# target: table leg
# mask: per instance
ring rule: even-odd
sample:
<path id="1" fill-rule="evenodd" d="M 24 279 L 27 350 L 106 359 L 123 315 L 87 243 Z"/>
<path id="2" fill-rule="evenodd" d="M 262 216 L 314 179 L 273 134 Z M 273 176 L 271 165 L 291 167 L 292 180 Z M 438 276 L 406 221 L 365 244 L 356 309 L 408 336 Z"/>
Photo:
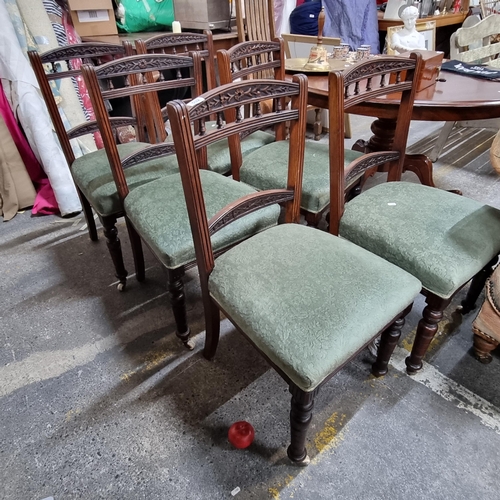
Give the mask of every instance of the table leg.
<path id="1" fill-rule="evenodd" d="M 396 121 L 392 119 L 387 119 L 377 118 L 371 125 L 371 130 L 374 135 L 367 141 L 359 139 L 352 147 L 353 150 L 365 153 L 380 151 L 389 151 L 391 150 L 396 128 Z M 420 154 L 410 155 L 406 154 L 403 166 L 403 172 L 410 171 L 415 173 L 423 185 L 435 187 L 432 174 L 432 163 L 426 155 Z M 388 171 L 382 166 L 377 170 L 383 172 Z"/>

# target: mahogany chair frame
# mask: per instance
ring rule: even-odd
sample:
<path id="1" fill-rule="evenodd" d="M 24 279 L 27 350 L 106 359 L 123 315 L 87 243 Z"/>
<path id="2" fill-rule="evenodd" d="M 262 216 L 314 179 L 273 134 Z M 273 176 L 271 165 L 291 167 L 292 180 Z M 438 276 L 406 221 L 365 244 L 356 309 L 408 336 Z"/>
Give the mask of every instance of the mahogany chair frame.
<path id="1" fill-rule="evenodd" d="M 249 80 L 265 73 L 272 73 L 275 80 L 285 80 L 284 43 L 280 37 L 272 41 L 249 41 L 240 43 L 228 49 L 222 49 L 217 52 L 218 65 L 221 84 L 227 84 L 239 80 Z M 229 142 L 232 167 L 232 175 L 235 180 L 240 180 L 239 170 L 242 163 L 241 149 L 238 142 L 255 130 L 249 130 L 238 136 L 229 137 Z M 283 140 L 286 135 L 286 128 L 285 123 L 279 123 L 275 128 L 276 140 Z M 232 120 L 234 113 L 230 108 L 227 112 Z M 249 115 L 248 108 L 244 114 Z M 280 106 L 284 106 L 283 100 Z"/>
<path id="2" fill-rule="evenodd" d="M 186 54 L 193 51 L 199 52 L 203 62 L 206 74 L 206 80 L 207 90 L 217 87 L 217 73 L 214 64 L 216 61 L 216 55 L 214 47 L 212 31 L 204 29 L 203 33 L 191 33 L 187 32 L 179 33 L 164 33 L 145 39 L 139 39 L 135 41 L 136 54 L 159 53 L 178 55 Z"/>
<path id="3" fill-rule="evenodd" d="M 370 165 L 372 169 L 389 161 L 394 158 L 396 153 L 403 158 L 405 150 L 414 96 L 412 84 L 415 67 L 415 62 L 404 63 L 401 58 L 392 57 L 391 62 L 398 62 L 402 69 L 398 74 L 405 81 L 389 83 L 390 72 L 396 75 L 391 66 L 386 66 L 384 71 L 387 75 L 383 86 L 375 92 L 370 89 L 361 93 L 359 89 L 357 90 L 356 103 L 362 102 L 376 96 L 404 90 L 405 95 L 398 119 L 397 139 L 393 145 L 393 151 L 381 153 L 366 155 L 356 162 L 356 168 L 352 170 L 342 187 L 346 189 L 347 197 L 352 196 L 355 184 L 363 174 L 356 174 L 360 168 L 364 172 L 365 164 Z M 272 42 L 243 42 L 226 50 L 222 49 L 217 52 L 221 82 L 226 83 L 239 79 L 250 78 L 263 70 L 274 71 L 275 79 L 285 79 L 284 52 L 284 41 L 280 38 Z M 233 179 L 240 180 L 239 170 L 242 164 L 242 157 L 238 156 L 239 148 L 237 142 L 239 138 L 233 137 L 229 139 L 231 154 Z M 309 225 L 317 226 L 324 212 L 328 210 L 328 205 L 322 212 L 313 213 L 302 210 Z M 330 142 L 330 151 L 337 151 L 331 147 L 344 149 L 344 135 L 340 135 L 334 145 Z M 281 127 L 276 130 L 277 141 L 284 137 L 285 129 Z M 363 77 L 373 71 L 374 65 L 365 68 L 365 63 Z M 336 200 L 336 187 L 332 189 L 331 199 Z M 355 102 L 348 101 L 344 109 L 349 109 Z M 337 134 L 338 123 L 329 135 Z M 345 132 L 346 122 L 344 113 L 344 122 L 341 133 Z M 331 123 L 336 120 L 335 107 Z M 381 72 L 372 74 L 375 78 Z M 329 106 L 335 105 L 330 101 Z M 334 214 L 333 221 L 338 215 Z"/>
<path id="4" fill-rule="evenodd" d="M 71 170 L 75 157 L 69 140 L 88 134 L 99 132 L 97 121 L 89 121 L 74 127 L 67 131 L 64 126 L 50 85 L 51 81 L 81 76 L 81 70 L 73 67 L 70 62 L 75 59 L 81 59 L 82 63 L 96 65 L 100 65 L 103 58 L 122 58 L 126 53 L 127 47 L 123 45 L 116 45 L 105 43 L 82 43 L 54 49 L 41 54 L 35 51 L 28 51 L 28 55 L 50 115 L 68 165 Z M 121 217 L 124 213 L 120 212 L 107 217 L 100 217 L 108 249 L 115 267 L 115 274 L 119 281 L 119 289 L 124 289 L 128 273 L 124 264 L 120 241 L 116 227 L 117 218 Z M 98 237 L 92 207 L 78 186 L 76 186 L 82 205 L 88 229 L 89 236 L 92 241 L 97 241 Z M 130 125 L 134 123 L 133 119 L 128 118 L 112 118 L 111 123 L 114 130 L 118 127 Z M 56 64 L 64 61 L 68 69 L 60 71 Z M 44 65 L 49 65 L 50 71 L 45 70 Z M 136 278 L 141 279 L 140 272 Z"/>
<path id="5" fill-rule="evenodd" d="M 330 154 L 330 190 L 331 194 L 330 213 L 330 233 L 337 235 L 344 208 L 345 199 L 336 197 L 336 193 L 349 189 L 368 172 L 381 165 L 388 164 L 388 181 L 400 180 L 404 161 L 414 99 L 416 92 L 416 80 L 423 68 L 420 54 L 412 54 L 410 58 L 387 56 L 360 63 L 342 72 L 334 71 L 329 73 L 329 149 L 336 154 Z M 344 120 L 338 117 L 351 107 L 376 97 L 401 93 L 401 98 L 398 112 L 396 129 L 391 151 L 383 151 L 365 154 L 350 164 L 347 170 L 344 170 Z"/>
<path id="6" fill-rule="evenodd" d="M 221 311 L 230 319 L 238 330 L 252 343 L 243 330 L 209 293 L 208 281 L 215 264 L 215 257 L 210 239 L 215 233 L 235 220 L 271 204 L 285 203 L 285 223 L 298 223 L 300 216 L 300 198 L 304 158 L 307 100 L 307 78 L 303 75 L 295 75 L 292 82 L 269 80 L 240 81 L 228 84 L 203 95 L 203 99 L 189 107 L 180 101 L 173 101 L 167 104 L 168 113 L 170 118 L 192 231 L 200 277 L 206 323 L 206 338 L 204 355 L 208 360 L 214 357 L 219 339 Z M 290 122 L 290 144 L 287 188 L 257 192 L 246 196 L 222 209 L 208 221 L 205 206 L 200 178 L 197 151 L 213 141 L 239 134 L 245 129 L 253 130 L 257 121 L 272 126 L 286 121 Z M 293 463 L 306 466 L 309 462 L 305 445 L 307 430 L 312 418 L 314 399 L 320 387 L 344 366 L 351 358 L 333 371 L 320 385 L 308 393 L 301 389 L 259 349 L 254 345 L 288 384 L 292 395 L 290 419 L 291 443 L 286 453 Z M 404 322 L 404 315 L 408 312 L 409 307 L 384 328 L 382 346 L 377 357 L 381 367 L 387 365 Z M 219 126 L 217 130 L 202 131 L 198 134 L 193 133 L 191 125 L 193 121 L 199 121 L 201 125 L 210 113 L 217 113 Z M 251 104 L 255 109 L 252 116 L 244 117 L 239 113 L 240 105 Z M 272 99 L 274 112 L 263 113 L 261 105 L 264 99 Z M 283 97 L 287 97 L 292 101 L 289 109 L 280 107 Z M 228 109 L 234 109 L 233 119 L 229 118 Z M 226 119 L 224 124 L 222 114 Z"/>
<path id="7" fill-rule="evenodd" d="M 339 226 L 344 209 L 345 199 L 334 195 L 343 190 L 345 186 L 352 184 L 375 166 L 388 163 L 388 181 L 397 181 L 401 179 L 412 106 L 416 91 L 415 81 L 422 70 L 423 64 L 420 54 L 414 53 L 405 62 L 403 58 L 393 57 L 382 57 L 356 66 L 343 72 L 333 71 L 329 74 L 329 95 L 330 125 L 329 144 L 331 150 L 339 153 L 330 157 L 331 204 L 330 219 L 330 232 L 335 235 L 339 235 Z M 393 146 L 393 151 L 369 153 L 352 162 L 348 169 L 344 171 L 343 134 L 344 122 L 342 116 L 345 110 L 368 99 L 401 91 L 401 102 L 398 112 L 396 130 Z M 426 306 L 417 328 L 416 336 L 410 356 L 406 360 L 407 372 L 412 375 L 422 368 L 422 360 L 438 329 L 438 323 L 443 319 L 443 312 L 464 284 L 449 299 L 444 299 L 423 288 L 421 292 L 426 298 Z M 466 297 L 462 304 L 462 315 L 472 310 L 497 259 L 496 257 L 473 278 Z M 382 366 L 377 359 L 372 368 L 372 372 L 376 377 L 387 373 L 387 366 Z M 389 74 L 395 73 L 395 77 L 389 78 Z"/>
<path id="8" fill-rule="evenodd" d="M 175 149 L 172 142 L 158 143 L 131 155 L 121 161 L 114 139 L 111 120 L 106 110 L 105 101 L 126 96 L 139 96 L 143 99 L 143 112 L 149 112 L 148 106 L 155 101 L 154 97 L 159 91 L 175 88 L 190 87 L 194 96 L 201 94 L 201 59 L 198 53 L 194 52 L 188 55 L 152 54 L 130 56 L 98 67 L 84 65 L 82 70 L 89 92 L 108 157 L 119 196 L 123 203 L 129 191 L 125 174 L 126 169 L 145 161 L 175 154 Z M 167 269 L 167 284 L 169 299 L 175 317 L 177 337 L 188 347 L 192 348 L 189 338 L 190 332 L 187 321 L 183 280 L 185 266 L 177 269 Z M 131 241 L 141 249 L 141 253 L 134 257 L 139 261 L 135 264 L 140 268 L 140 273 L 144 276 L 144 264 L 140 236 L 125 214 Z M 147 75 L 154 71 L 161 73 L 165 70 L 176 70 L 177 78 L 173 80 L 165 80 L 161 79 L 151 81 Z M 122 88 L 111 88 L 105 81 L 116 76 L 126 77 L 126 86 Z M 183 77 L 180 71 L 185 68 L 190 72 L 188 77 Z M 155 104 L 159 108 L 158 97 Z"/>
<path id="9" fill-rule="evenodd" d="M 179 33 L 164 33 L 145 39 L 139 39 L 135 41 L 136 54 L 161 54 L 186 55 L 194 51 L 199 53 L 202 60 L 206 78 L 204 85 L 208 91 L 217 86 L 216 56 L 213 41 L 213 36 L 211 30 L 204 30 L 203 33 L 191 33 L 187 32 Z M 160 140 L 165 142 L 167 135 L 163 124 L 166 118 L 166 111 L 164 107 L 160 112 L 153 103 L 152 110 L 152 115 L 149 119 L 155 123 L 158 130 L 161 135 Z M 153 82 L 153 74 L 147 76 L 149 83 Z M 160 103 L 161 107 L 167 103 Z"/>

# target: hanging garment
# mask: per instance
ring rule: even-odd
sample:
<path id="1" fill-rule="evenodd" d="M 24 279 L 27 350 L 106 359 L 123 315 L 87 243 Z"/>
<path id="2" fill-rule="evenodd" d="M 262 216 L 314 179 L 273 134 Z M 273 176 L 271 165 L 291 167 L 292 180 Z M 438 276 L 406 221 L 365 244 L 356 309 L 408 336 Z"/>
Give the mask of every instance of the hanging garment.
<path id="1" fill-rule="evenodd" d="M 30 207 L 35 203 L 36 192 L 22 159 L 6 124 L 0 115 L 0 215 L 3 215 L 3 220 L 7 221 L 13 218 L 19 210 Z"/>
<path id="2" fill-rule="evenodd" d="M 23 208 L 33 205 L 32 212 L 35 215 L 44 215 L 58 213 L 59 209 L 55 197 L 54 193 L 47 177 L 20 128 L 13 114 L 2 87 L 0 85 L 0 114 L 7 131 L 12 139 L 26 171 L 27 171 L 36 191 L 36 196 L 34 201 L 28 205 L 24 204 Z"/>
<path id="3" fill-rule="evenodd" d="M 0 0 L 0 57 L 0 74 L 2 85 L 11 108 L 18 119 L 34 154 L 46 173 L 54 192 L 61 215 L 73 214 L 81 211 L 80 201 L 67 164 L 61 149 L 55 138 L 51 121 L 44 102 L 40 94 L 35 76 L 19 43 L 6 6 L 6 0 Z M 37 1 L 30 0 L 30 7 L 34 9 L 40 6 L 46 16 L 41 0 Z M 12 11 L 10 4 L 8 9 Z"/>
<path id="4" fill-rule="evenodd" d="M 371 46 L 371 54 L 380 54 L 377 10 L 377 6 L 375 0 L 323 0 L 322 2 L 325 9 L 325 25 L 323 35 L 331 37 L 340 37 L 342 42 L 349 43 L 351 50 L 355 50 L 362 45 L 367 44 Z"/>

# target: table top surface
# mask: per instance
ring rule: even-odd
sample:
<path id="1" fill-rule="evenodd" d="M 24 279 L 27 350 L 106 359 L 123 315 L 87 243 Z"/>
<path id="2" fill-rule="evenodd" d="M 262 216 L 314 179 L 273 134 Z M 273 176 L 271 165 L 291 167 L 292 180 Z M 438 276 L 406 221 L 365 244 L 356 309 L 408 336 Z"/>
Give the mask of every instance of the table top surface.
<path id="1" fill-rule="evenodd" d="M 417 93 L 412 118 L 417 120 L 440 121 L 453 121 L 457 120 L 495 118 L 500 117 L 500 83 L 443 71 L 440 76 L 441 81 Z M 376 99 L 370 103 L 364 104 L 353 109 L 353 113 L 384 118 L 393 118 L 398 101 L 392 96 L 388 95 Z M 327 105 L 321 107 L 327 108 L 328 84 L 328 75 L 309 75 L 309 103 L 318 105 L 322 102 Z"/>

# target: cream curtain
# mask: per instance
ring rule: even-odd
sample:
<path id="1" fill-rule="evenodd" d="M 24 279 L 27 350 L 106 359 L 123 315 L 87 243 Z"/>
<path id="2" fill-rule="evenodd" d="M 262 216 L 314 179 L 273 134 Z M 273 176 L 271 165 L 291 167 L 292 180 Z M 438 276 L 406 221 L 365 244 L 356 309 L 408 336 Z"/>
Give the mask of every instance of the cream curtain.
<path id="1" fill-rule="evenodd" d="M 35 76 L 19 43 L 14 26 L 9 15 L 8 8 L 13 12 L 17 7 L 12 0 L 0 0 L 0 68 L 0 75 L 3 88 L 13 111 L 22 126 L 32 150 L 42 166 L 52 186 L 62 216 L 82 211 L 81 206 L 67 163 L 60 147 L 54 136 L 52 124 L 44 102 L 40 94 L 39 89 Z M 40 0 L 30 0 L 30 8 L 44 7 Z"/>

